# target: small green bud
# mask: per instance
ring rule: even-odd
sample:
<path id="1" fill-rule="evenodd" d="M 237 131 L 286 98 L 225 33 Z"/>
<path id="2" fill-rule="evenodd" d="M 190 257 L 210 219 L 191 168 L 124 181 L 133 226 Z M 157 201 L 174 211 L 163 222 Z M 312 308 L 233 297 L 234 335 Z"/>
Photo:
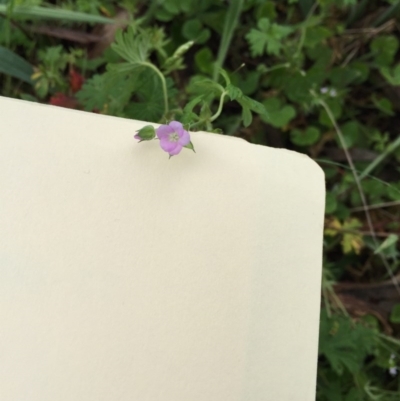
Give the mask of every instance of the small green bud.
<path id="1" fill-rule="evenodd" d="M 138 140 L 139 140 L 139 142 L 143 141 L 150 140 L 154 139 L 156 135 L 156 132 L 154 127 L 150 125 L 147 125 L 137 131 L 137 134 L 133 137 Z"/>

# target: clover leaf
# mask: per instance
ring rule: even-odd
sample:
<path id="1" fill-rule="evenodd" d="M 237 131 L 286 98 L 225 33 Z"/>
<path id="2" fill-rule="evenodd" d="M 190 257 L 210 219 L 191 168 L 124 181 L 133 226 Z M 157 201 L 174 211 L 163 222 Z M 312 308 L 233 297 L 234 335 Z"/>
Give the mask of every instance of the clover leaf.
<path id="1" fill-rule="evenodd" d="M 304 130 L 295 129 L 291 131 L 291 139 L 293 143 L 299 146 L 307 146 L 312 145 L 316 143 L 320 137 L 320 130 L 315 127 L 311 126 Z"/>
<path id="2" fill-rule="evenodd" d="M 282 105 L 281 99 L 275 98 L 267 98 L 263 103 L 266 110 L 266 114 L 261 114 L 261 119 L 265 122 L 275 127 L 279 128 L 284 126 L 288 124 L 296 115 L 296 110 L 290 105 Z"/>

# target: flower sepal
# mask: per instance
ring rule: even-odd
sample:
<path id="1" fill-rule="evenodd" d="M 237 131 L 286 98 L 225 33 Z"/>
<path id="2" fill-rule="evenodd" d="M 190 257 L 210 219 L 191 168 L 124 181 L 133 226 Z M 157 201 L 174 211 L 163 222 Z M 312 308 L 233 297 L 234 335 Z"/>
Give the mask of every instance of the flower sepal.
<path id="1" fill-rule="evenodd" d="M 137 134 L 133 137 L 138 140 L 140 141 L 138 142 L 152 140 L 156 137 L 156 133 L 155 128 L 151 125 L 147 125 L 137 131 Z"/>
<path id="2" fill-rule="evenodd" d="M 196 153 L 194 147 L 193 143 L 192 142 L 188 142 L 190 143 L 184 146 L 184 147 L 189 149 Z"/>

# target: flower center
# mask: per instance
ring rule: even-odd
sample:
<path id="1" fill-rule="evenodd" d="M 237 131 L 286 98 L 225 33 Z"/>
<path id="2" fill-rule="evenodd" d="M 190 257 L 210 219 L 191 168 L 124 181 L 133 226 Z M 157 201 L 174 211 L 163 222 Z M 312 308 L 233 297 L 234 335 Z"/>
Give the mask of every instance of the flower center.
<path id="1" fill-rule="evenodd" d="M 171 133 L 169 136 L 169 141 L 172 142 L 177 142 L 179 139 L 179 135 L 176 133 Z"/>

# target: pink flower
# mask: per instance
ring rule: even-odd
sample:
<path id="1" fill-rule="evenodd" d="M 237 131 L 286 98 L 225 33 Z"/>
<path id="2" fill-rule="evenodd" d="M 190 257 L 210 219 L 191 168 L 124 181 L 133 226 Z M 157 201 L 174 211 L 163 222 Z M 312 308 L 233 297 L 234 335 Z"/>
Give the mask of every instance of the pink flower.
<path id="1" fill-rule="evenodd" d="M 163 150 L 167 152 L 171 156 L 179 154 L 183 147 L 189 145 L 190 141 L 190 136 L 188 132 L 184 130 L 183 126 L 180 122 L 176 121 L 172 121 L 167 125 L 161 125 L 156 131 L 158 137 L 160 141 L 160 145 Z"/>

